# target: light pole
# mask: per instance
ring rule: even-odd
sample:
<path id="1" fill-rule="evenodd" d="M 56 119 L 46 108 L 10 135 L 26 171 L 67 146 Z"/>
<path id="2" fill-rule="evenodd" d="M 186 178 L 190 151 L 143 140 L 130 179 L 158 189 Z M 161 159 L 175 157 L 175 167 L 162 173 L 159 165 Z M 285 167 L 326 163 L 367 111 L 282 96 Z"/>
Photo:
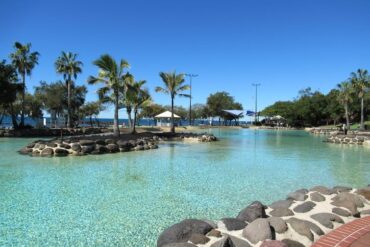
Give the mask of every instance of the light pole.
<path id="1" fill-rule="evenodd" d="M 184 75 L 190 78 L 190 97 L 189 112 L 189 123 L 190 127 L 192 125 L 191 118 L 192 114 L 191 116 L 192 111 L 191 106 L 192 108 L 192 79 L 193 77 L 197 77 L 199 75 L 195 74 L 186 74 Z"/>
<path id="2" fill-rule="evenodd" d="M 254 83 L 251 85 L 255 87 L 255 124 L 257 124 L 257 114 L 258 116 L 257 107 L 257 90 L 258 86 L 262 85 L 259 83 Z"/>

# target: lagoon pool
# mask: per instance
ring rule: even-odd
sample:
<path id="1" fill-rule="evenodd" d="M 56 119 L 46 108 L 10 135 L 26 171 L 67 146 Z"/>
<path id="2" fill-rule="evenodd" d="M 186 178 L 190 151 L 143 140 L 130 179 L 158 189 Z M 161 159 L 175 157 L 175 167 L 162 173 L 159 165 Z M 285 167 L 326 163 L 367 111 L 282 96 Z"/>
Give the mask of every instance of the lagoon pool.
<path id="1" fill-rule="evenodd" d="M 156 150 L 91 156 L 52 158 L 34 158 L 17 154 L 16 151 L 33 139 L 16 139 L 0 138 L 0 246 L 156 246 L 156 239 L 163 229 L 185 218 L 200 218 L 217 219 L 236 216 L 239 211 L 255 199 L 267 204 L 284 197 L 290 191 L 319 184 L 330 186 L 336 185 L 363 186 L 370 183 L 370 150 L 360 146 L 345 146 L 323 143 L 321 137 L 313 136 L 303 131 L 233 130 L 225 130 L 213 129 L 212 132 L 221 139 L 219 142 L 190 144 L 177 142 L 163 144 Z"/>

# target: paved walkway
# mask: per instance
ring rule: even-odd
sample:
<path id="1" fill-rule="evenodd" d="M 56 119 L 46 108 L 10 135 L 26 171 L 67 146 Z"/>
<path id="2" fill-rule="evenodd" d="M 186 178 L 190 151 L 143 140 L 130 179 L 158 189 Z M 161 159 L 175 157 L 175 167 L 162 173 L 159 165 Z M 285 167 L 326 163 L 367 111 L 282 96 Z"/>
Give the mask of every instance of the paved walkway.
<path id="1" fill-rule="evenodd" d="M 370 215 L 353 221 L 343 225 L 325 235 L 312 245 L 312 247 L 370 247 Z"/>

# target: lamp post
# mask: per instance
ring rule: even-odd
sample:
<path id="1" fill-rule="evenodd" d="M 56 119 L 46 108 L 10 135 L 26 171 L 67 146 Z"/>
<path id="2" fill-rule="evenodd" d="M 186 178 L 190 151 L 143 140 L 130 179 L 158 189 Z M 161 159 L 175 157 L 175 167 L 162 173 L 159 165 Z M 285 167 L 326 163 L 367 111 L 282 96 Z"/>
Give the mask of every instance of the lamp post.
<path id="1" fill-rule="evenodd" d="M 262 84 L 258 83 L 254 83 L 251 85 L 255 87 L 255 124 L 257 124 L 257 113 L 258 115 L 257 108 L 257 88 Z"/>
<path id="2" fill-rule="evenodd" d="M 191 116 L 192 110 L 191 106 L 192 108 L 192 79 L 193 77 L 197 77 L 199 75 L 195 74 L 186 74 L 184 75 L 190 78 L 190 97 L 189 112 L 189 123 L 190 127 L 192 124 L 191 120 L 192 122 Z"/>

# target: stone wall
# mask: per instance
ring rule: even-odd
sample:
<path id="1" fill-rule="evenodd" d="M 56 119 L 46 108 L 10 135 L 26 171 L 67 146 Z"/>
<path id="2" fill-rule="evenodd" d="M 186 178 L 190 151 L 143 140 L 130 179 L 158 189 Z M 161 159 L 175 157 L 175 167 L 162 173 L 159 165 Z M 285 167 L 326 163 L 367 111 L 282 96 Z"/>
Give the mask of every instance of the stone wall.
<path id="1" fill-rule="evenodd" d="M 326 142 L 340 144 L 350 144 L 361 145 L 365 142 L 364 141 L 370 140 L 370 136 L 362 135 L 345 135 L 339 134 L 341 135 L 333 135 L 329 136 L 326 140 Z"/>
<path id="2" fill-rule="evenodd" d="M 19 151 L 20 154 L 25 154 L 35 156 L 43 157 L 62 156 L 75 155 L 75 156 L 92 154 L 93 155 L 111 153 L 135 151 L 140 151 L 158 148 L 158 142 L 162 141 L 183 140 L 187 140 L 191 139 L 200 142 L 210 142 L 218 140 L 215 136 L 207 134 L 194 134 L 190 133 L 180 134 L 163 133 L 159 134 L 145 134 L 145 136 L 130 136 L 131 139 L 126 139 L 124 134 L 121 138 L 116 138 L 112 136 L 99 136 L 81 137 L 83 136 L 60 139 L 46 140 L 38 140 L 31 143 Z"/>
<path id="3" fill-rule="evenodd" d="M 260 246 L 265 247 L 299 247 L 310 246 L 322 236 L 343 224 L 364 216 L 370 215 L 370 186 L 362 189 L 353 189 L 348 187 L 340 186 L 329 188 L 322 186 L 317 186 L 310 189 L 300 189 L 289 194 L 285 199 L 274 202 L 267 206 L 258 201 L 252 203 L 240 211 L 236 217 L 228 217 L 217 221 L 190 219 L 184 220 L 164 230 L 157 240 L 157 247 L 227 247 L 231 246 L 238 247 Z"/>

